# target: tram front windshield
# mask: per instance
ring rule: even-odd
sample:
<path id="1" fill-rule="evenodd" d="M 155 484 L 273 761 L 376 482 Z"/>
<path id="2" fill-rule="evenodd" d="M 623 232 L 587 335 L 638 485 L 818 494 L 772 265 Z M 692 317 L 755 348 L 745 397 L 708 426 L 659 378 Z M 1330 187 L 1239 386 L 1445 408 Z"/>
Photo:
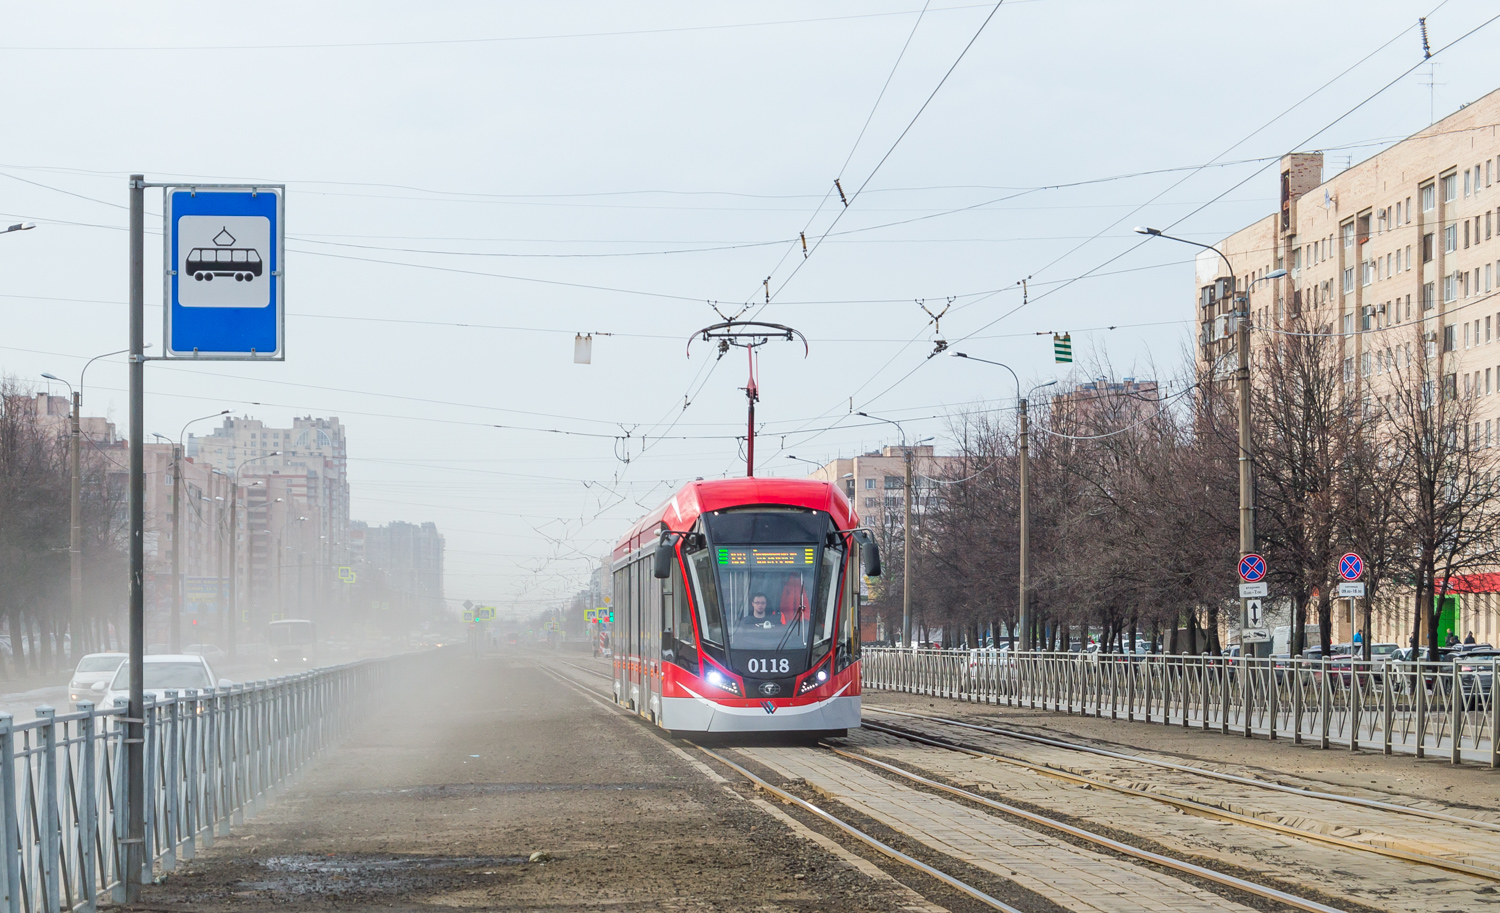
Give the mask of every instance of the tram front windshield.
<path id="1" fill-rule="evenodd" d="M 830 525 L 826 515 L 809 511 L 741 511 L 709 517 L 707 547 L 689 554 L 689 567 L 701 612 L 700 625 L 706 640 L 724 647 L 734 672 L 758 678 L 781 678 L 806 672 L 815 655 L 820 659 L 831 639 L 835 617 L 842 546 L 839 536 L 829 545 Z"/>

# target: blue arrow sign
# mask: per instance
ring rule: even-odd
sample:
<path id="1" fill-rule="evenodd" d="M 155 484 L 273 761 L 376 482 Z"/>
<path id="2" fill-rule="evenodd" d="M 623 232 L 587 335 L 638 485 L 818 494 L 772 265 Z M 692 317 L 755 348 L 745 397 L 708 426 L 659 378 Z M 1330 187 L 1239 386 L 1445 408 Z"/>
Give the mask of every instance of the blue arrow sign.
<path id="1" fill-rule="evenodd" d="M 1363 561 L 1357 554 L 1347 553 L 1340 558 L 1339 571 L 1342 578 L 1348 581 L 1356 581 L 1361 577 L 1363 570 Z"/>
<path id="2" fill-rule="evenodd" d="M 1260 581 L 1265 577 L 1267 566 L 1264 558 L 1257 554 L 1249 554 L 1242 557 L 1238 569 L 1242 580 L 1252 583 Z"/>
<path id="3" fill-rule="evenodd" d="M 164 293 L 165 357 L 207 360 L 282 360 L 284 356 L 283 252 L 284 248 L 284 189 L 280 185 L 167 187 L 164 196 L 165 260 Z"/>

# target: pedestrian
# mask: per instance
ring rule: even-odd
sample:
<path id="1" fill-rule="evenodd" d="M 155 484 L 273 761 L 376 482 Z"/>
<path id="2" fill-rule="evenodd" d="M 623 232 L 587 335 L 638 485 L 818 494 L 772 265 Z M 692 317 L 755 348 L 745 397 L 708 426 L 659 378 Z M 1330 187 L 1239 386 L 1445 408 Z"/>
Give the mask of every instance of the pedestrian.
<path id="1" fill-rule="evenodd" d="M 1445 643 L 1445 647 L 1452 647 L 1458 644 L 1459 640 L 1456 635 L 1450 631 L 1447 636 Z"/>
<path id="2" fill-rule="evenodd" d="M 1471 629 L 1466 636 L 1463 642 L 1466 645 L 1474 645 L 1476 641 L 1474 634 Z"/>
<path id="3" fill-rule="evenodd" d="M 1362 632 L 1356 631 L 1353 636 L 1353 646 L 1357 651 L 1362 645 L 1363 641 Z"/>

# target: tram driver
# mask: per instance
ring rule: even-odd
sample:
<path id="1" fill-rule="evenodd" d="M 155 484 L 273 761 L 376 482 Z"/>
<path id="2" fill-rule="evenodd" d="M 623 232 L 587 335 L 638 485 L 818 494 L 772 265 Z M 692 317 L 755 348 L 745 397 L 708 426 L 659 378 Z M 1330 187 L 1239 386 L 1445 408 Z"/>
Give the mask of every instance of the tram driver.
<path id="1" fill-rule="evenodd" d="M 770 629 L 782 626 L 781 619 L 769 611 L 769 599 L 764 593 L 757 592 L 751 596 L 751 612 L 740 619 L 739 625 L 743 628 L 755 628 Z"/>

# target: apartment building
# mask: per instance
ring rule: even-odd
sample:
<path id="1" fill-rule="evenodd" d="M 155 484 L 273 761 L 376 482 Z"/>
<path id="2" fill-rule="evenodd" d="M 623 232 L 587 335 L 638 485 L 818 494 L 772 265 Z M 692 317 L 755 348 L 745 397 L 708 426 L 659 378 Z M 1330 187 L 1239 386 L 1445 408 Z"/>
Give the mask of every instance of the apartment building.
<path id="1" fill-rule="evenodd" d="M 1195 259 L 1199 366 L 1217 373 L 1230 364 L 1235 341 L 1233 292 L 1247 293 L 1253 346 L 1266 345 L 1300 316 L 1304 330 L 1329 334 L 1337 346 L 1345 382 L 1360 396 L 1381 398 L 1418 351 L 1425 351 L 1441 375 L 1425 379 L 1451 396 L 1474 397 L 1476 409 L 1467 437 L 1481 447 L 1500 445 L 1500 299 L 1495 295 L 1500 266 L 1500 96 L 1499 89 L 1370 158 L 1324 181 L 1322 153 L 1292 153 L 1280 161 L 1280 209 L 1216 244 L 1231 265 L 1209 250 Z M 1463 582 L 1452 625 L 1493 643 L 1500 635 L 1495 588 L 1478 585 L 1492 575 Z M 1405 617 L 1389 611 L 1373 635 L 1405 644 L 1410 628 L 1409 606 Z M 1288 270 L 1285 278 L 1266 278 L 1277 269 Z M 1339 620 L 1342 635 L 1347 636 L 1347 621 Z"/>
<path id="2" fill-rule="evenodd" d="M 337 576 L 338 568 L 350 565 L 350 499 L 345 428 L 337 418 L 295 417 L 289 427 L 274 427 L 257 418 L 229 416 L 208 436 L 189 435 L 185 451 L 191 464 L 238 477 L 241 596 L 247 604 L 243 619 L 255 633 L 264 623 L 279 617 L 310 617 L 316 620 L 337 608 L 344 594 Z"/>
<path id="3" fill-rule="evenodd" d="M 1127 376 L 1118 381 L 1102 377 L 1075 385 L 1072 390 L 1057 394 L 1051 398 L 1050 409 L 1052 420 L 1058 427 L 1087 428 L 1101 421 L 1112 423 L 1138 421 L 1153 413 L 1159 406 L 1159 386 L 1155 380 L 1141 380 Z"/>

